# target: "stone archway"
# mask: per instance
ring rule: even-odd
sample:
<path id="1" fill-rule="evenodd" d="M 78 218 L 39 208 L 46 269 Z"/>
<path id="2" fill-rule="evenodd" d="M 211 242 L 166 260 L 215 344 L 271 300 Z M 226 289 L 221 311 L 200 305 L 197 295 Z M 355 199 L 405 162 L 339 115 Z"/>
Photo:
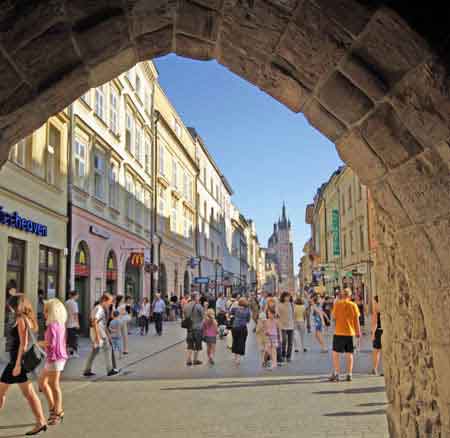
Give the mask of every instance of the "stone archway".
<path id="1" fill-rule="evenodd" d="M 447 67 L 448 15 L 433 5 L 412 6 L 408 1 L 322 0 L 134 0 L 117 1 L 57 0 L 50 2 L 9 2 L 0 13 L 0 163 L 7 159 L 9 146 L 34 130 L 51 115 L 61 110 L 86 90 L 110 79 L 139 61 L 173 52 L 197 59 L 216 59 L 235 73 L 253 83 L 296 112 L 303 112 L 313 126 L 336 143 L 340 155 L 370 188 L 377 206 L 379 221 L 380 261 L 377 281 L 385 314 L 389 424 L 392 436 L 450 436 L 450 368 L 448 364 L 450 346 L 446 340 L 449 329 L 450 275 L 446 262 L 450 255 L 450 147 L 450 105 Z"/>

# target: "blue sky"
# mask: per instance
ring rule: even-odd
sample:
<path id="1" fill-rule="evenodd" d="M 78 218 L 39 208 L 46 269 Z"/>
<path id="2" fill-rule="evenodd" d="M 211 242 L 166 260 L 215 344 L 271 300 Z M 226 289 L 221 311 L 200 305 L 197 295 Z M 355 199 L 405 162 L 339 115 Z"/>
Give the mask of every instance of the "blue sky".
<path id="1" fill-rule="evenodd" d="M 295 264 L 299 261 L 304 243 L 309 237 L 310 231 L 304 220 L 306 205 L 311 202 L 317 189 L 341 163 L 333 144 L 311 126 L 301 114 L 295 114 L 256 87 L 245 81 L 214 61 L 202 62 L 169 55 L 154 61 L 160 74 L 159 81 L 187 126 L 194 126 L 207 145 L 214 158 L 234 189 L 234 202 L 245 216 L 255 220 L 260 243 L 265 246 L 273 228 L 273 224 L 281 213 L 282 201 L 286 202 L 288 215 L 293 225 Z"/>

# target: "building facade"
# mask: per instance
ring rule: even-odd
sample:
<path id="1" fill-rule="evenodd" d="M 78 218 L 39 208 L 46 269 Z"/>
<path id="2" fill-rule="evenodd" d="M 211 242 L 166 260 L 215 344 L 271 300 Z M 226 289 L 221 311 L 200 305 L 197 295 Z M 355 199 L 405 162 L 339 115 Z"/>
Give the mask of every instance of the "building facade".
<path id="1" fill-rule="evenodd" d="M 282 215 L 278 222 L 274 224 L 274 229 L 272 234 L 269 239 L 268 243 L 267 254 L 270 254 L 270 258 L 273 263 L 275 263 L 279 277 L 279 288 L 283 291 L 287 291 L 291 293 L 295 292 L 294 268 L 293 251 L 293 247 L 291 223 L 286 214 L 286 208 L 283 203 L 282 211 Z"/>
<path id="2" fill-rule="evenodd" d="M 59 297 L 64 299 L 66 292 L 67 237 L 68 221 L 67 196 L 67 145 L 69 118 L 67 111 L 52 117 L 40 128 L 12 148 L 9 161 L 2 167 L 0 174 L 0 249 L 0 288 L 4 291 L 0 296 L 0 326 L 3 327 L 4 319 L 5 300 L 9 289 L 13 288 L 25 294 L 36 308 L 38 297 L 38 291 L 42 291 L 45 298 Z"/>

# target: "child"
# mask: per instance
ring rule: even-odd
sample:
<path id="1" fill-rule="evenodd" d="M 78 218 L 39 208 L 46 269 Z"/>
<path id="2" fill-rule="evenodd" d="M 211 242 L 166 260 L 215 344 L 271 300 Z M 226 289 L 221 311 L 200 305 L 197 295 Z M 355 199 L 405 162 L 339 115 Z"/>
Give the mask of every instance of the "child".
<path id="1" fill-rule="evenodd" d="M 122 324 L 119 318 L 121 313 L 117 310 L 115 310 L 112 315 L 112 319 L 109 325 L 109 331 L 111 335 L 112 347 L 114 352 L 119 352 L 119 358 L 123 357 L 122 356 L 122 345 L 121 328 Z"/>
<path id="2" fill-rule="evenodd" d="M 216 320 L 214 310 L 211 308 L 207 310 L 207 311 L 205 320 L 202 328 L 204 341 L 206 342 L 207 346 L 207 354 L 210 365 L 214 365 L 214 358 L 216 346 L 216 340 L 218 332 L 218 325 Z"/>
<path id="3" fill-rule="evenodd" d="M 225 312 L 221 311 L 219 311 L 217 317 L 217 321 L 219 329 L 219 335 L 220 339 L 221 339 L 227 335 L 227 316 Z"/>
<path id="4" fill-rule="evenodd" d="M 277 349 L 279 346 L 279 331 L 280 331 L 278 322 L 275 318 L 275 313 L 274 309 L 268 308 L 268 319 L 264 323 L 265 335 L 266 339 L 265 346 L 265 350 L 266 354 L 270 357 L 271 365 L 272 370 L 277 367 Z"/>
<path id="5" fill-rule="evenodd" d="M 265 322 L 267 319 L 266 313 L 263 311 L 261 311 L 258 316 L 256 326 L 256 338 L 259 349 L 261 356 L 262 367 L 267 367 L 268 362 L 266 358 L 266 343 L 265 326 Z"/>

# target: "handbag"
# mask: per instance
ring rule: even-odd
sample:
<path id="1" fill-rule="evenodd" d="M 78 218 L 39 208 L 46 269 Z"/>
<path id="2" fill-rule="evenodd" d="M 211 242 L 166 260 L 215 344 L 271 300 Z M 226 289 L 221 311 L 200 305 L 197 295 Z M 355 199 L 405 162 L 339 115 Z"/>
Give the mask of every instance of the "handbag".
<path id="1" fill-rule="evenodd" d="M 22 357 L 22 366 L 25 372 L 29 373 L 33 371 L 45 360 L 46 356 L 45 351 L 37 344 L 35 336 L 30 327 L 28 322 L 25 317 L 25 324 L 26 322 L 28 336 L 31 341 L 31 343 L 27 351 L 25 351 Z"/>
<path id="2" fill-rule="evenodd" d="M 188 316 L 185 315 L 182 321 L 181 322 L 181 326 L 183 329 L 192 330 L 193 323 L 192 318 L 192 316 L 198 304 L 194 304 L 190 315 Z"/>

